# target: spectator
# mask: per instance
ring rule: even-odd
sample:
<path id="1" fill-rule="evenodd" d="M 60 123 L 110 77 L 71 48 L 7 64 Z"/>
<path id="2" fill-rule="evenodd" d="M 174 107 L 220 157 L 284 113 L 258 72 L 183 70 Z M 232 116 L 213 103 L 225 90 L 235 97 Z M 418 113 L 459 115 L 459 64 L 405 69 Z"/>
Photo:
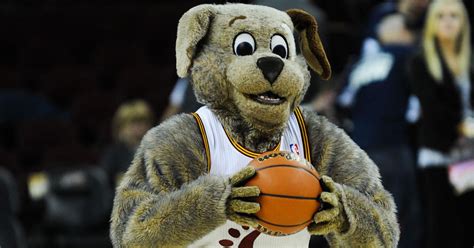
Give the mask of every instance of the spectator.
<path id="1" fill-rule="evenodd" d="M 113 132 L 116 142 L 107 149 L 102 159 L 101 163 L 103 166 L 112 182 L 118 182 L 121 176 L 128 168 L 133 158 L 136 149 L 145 133 L 153 126 L 155 118 L 151 109 L 147 103 L 141 100 L 137 100 L 135 101 L 127 102 L 121 105 L 115 114 L 113 121 Z"/>
<path id="2" fill-rule="evenodd" d="M 448 179 L 447 166 L 462 159 L 456 156 L 457 152 L 472 140 L 472 123 L 474 99 L 473 75 L 470 62 L 471 51 L 470 42 L 470 27 L 466 10 L 461 0 L 437 0 L 432 3 L 429 9 L 423 35 L 423 50 L 415 56 L 410 64 L 411 72 L 411 82 L 414 94 L 418 97 L 421 107 L 421 117 L 419 121 L 418 138 L 418 165 L 421 170 L 421 177 L 422 194 L 425 204 L 427 247 L 468 247 L 474 244 L 472 234 L 474 230 L 472 226 L 473 216 L 472 211 L 473 207 L 472 202 L 462 202 L 465 197 L 456 197 Z M 467 149 L 470 153 L 470 159 L 474 158 L 474 145 Z M 462 226 L 461 222 L 471 220 L 469 224 Z M 465 212 L 461 209 L 471 209 Z M 462 205 L 455 205 L 461 201 Z"/>
<path id="3" fill-rule="evenodd" d="M 364 55 L 368 53 L 379 51 L 380 36 L 378 34 L 379 25 L 384 21 L 391 18 L 390 22 L 394 22 L 395 28 L 397 27 L 396 22 L 402 21 L 403 29 L 412 35 L 417 36 L 418 32 L 422 29 L 426 8 L 430 0 L 400 0 L 398 1 L 386 1 L 375 7 L 370 16 L 367 31 L 367 36 L 363 42 L 362 53 Z M 399 33 L 398 31 L 393 33 Z"/>
<path id="4" fill-rule="evenodd" d="M 419 247 L 422 239 L 422 221 L 420 217 L 420 205 L 417 188 L 414 157 L 410 144 L 408 123 L 406 116 L 410 93 L 405 64 L 416 46 L 416 33 L 407 26 L 404 14 L 396 13 L 385 17 L 378 25 L 376 32 L 376 38 L 378 42 L 378 49 L 370 53 L 363 54 L 359 61 L 354 65 L 348 76 L 348 83 L 338 99 L 339 103 L 343 108 L 347 108 L 352 116 L 352 126 L 351 135 L 355 142 L 368 153 L 369 157 L 378 165 L 384 187 L 393 194 L 398 210 L 398 216 L 402 232 L 400 238 L 399 247 Z M 402 178 L 404 183 L 399 183 Z"/>

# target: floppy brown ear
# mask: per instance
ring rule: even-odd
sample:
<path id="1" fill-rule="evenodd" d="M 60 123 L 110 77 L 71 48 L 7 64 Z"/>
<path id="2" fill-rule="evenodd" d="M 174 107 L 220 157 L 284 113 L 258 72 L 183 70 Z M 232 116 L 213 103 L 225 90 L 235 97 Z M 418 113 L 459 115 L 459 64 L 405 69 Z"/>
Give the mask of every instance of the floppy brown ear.
<path id="1" fill-rule="evenodd" d="M 187 77 L 196 51 L 196 47 L 200 40 L 205 37 L 209 29 L 212 17 L 214 14 L 212 5 L 208 4 L 205 4 L 194 7 L 189 10 L 180 18 L 177 31 L 176 50 L 176 61 L 177 73 L 179 77 Z"/>
<path id="2" fill-rule="evenodd" d="M 286 11 L 286 12 L 290 17 L 296 30 L 298 31 L 300 39 L 299 41 L 302 53 L 310 67 L 319 74 L 321 78 L 326 80 L 331 77 L 331 67 L 327 58 L 322 44 L 319 35 L 317 31 L 318 29 L 317 23 L 314 17 L 302 10 L 298 9 L 291 9 Z"/>

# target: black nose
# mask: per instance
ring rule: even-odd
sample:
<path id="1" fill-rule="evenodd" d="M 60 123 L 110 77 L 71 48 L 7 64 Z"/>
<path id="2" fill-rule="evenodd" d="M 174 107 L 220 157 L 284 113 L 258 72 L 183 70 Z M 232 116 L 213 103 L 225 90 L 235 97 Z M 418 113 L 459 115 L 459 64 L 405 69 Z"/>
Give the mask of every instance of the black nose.
<path id="1" fill-rule="evenodd" d="M 277 78 L 280 74 L 283 68 L 284 64 L 282 60 L 278 58 L 274 57 L 262 57 L 257 60 L 257 66 L 259 67 L 263 74 L 265 79 L 266 79 L 272 84 Z"/>

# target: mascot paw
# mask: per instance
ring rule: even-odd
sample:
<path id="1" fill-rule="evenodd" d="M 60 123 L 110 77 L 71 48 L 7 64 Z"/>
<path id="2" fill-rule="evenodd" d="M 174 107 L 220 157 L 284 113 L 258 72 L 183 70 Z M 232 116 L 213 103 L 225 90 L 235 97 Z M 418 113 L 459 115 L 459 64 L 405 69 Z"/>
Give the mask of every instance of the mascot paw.
<path id="1" fill-rule="evenodd" d="M 255 168 L 248 166 L 238 172 L 233 175 L 229 178 L 229 181 L 232 186 L 237 186 L 241 185 L 254 176 L 256 172 Z"/>
<path id="2" fill-rule="evenodd" d="M 250 186 L 238 187 L 246 181 L 255 175 L 255 168 L 251 167 L 246 167 L 229 178 L 229 181 L 232 186 L 232 191 L 227 204 L 227 213 L 228 219 L 237 223 L 241 225 L 253 227 L 257 227 L 257 220 L 252 214 L 257 213 L 260 209 L 259 203 L 254 202 L 250 201 L 251 199 L 259 196 L 260 192 L 259 188 L 256 186 Z"/>
<path id="3" fill-rule="evenodd" d="M 322 209 L 316 213 L 314 217 L 314 223 L 312 223 L 308 226 L 308 230 L 311 234 L 318 235 L 325 235 L 329 233 L 339 233 L 343 232 L 348 229 L 348 222 L 345 213 L 343 205 L 341 201 L 342 190 L 341 186 L 335 183 L 330 177 L 326 176 L 322 176 L 321 181 L 322 186 L 324 191 L 321 194 L 320 198 Z"/>

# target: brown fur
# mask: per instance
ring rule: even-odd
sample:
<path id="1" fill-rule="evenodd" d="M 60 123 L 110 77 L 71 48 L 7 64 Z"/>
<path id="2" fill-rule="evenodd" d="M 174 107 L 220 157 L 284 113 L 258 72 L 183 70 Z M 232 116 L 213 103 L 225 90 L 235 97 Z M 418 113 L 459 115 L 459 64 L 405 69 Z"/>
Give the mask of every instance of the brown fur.
<path id="1" fill-rule="evenodd" d="M 228 132 L 242 145 L 248 149 L 263 152 L 273 148 L 278 142 L 292 112 L 299 104 L 309 84 L 309 73 L 304 57 L 296 53 L 296 45 L 293 39 L 293 21 L 306 31 L 301 46 L 311 46 L 312 42 L 319 42 L 315 22 L 305 26 L 308 18 L 304 12 L 290 12 L 290 16 L 285 13 L 268 7 L 237 4 L 221 5 L 200 5 L 188 11 L 180 20 L 176 47 L 178 76 L 190 76 L 197 98 L 213 111 Z M 182 114 L 169 120 L 148 132 L 137 152 L 134 160 L 117 191 L 111 222 L 111 237 L 115 247 L 183 247 L 202 237 L 229 219 L 251 225 L 256 221 L 252 218 L 245 219 L 236 212 L 258 212 L 258 206 L 235 201 L 234 197 L 259 194 L 256 189 L 242 189 L 234 183 L 252 174 L 244 169 L 230 179 L 207 175 L 207 158 L 197 124 L 189 114 Z M 333 247 L 396 247 L 399 231 L 395 216 L 395 208 L 392 197 L 383 189 L 377 168 L 362 150 L 342 131 L 323 118 L 305 109 L 303 113 L 309 133 L 313 159 L 313 164 L 322 175 L 329 176 L 328 181 L 334 180 L 332 190 L 325 192 L 327 201 L 337 205 L 337 209 L 327 210 L 325 215 L 336 214 L 329 222 L 316 224 L 309 229 L 317 234 L 324 234 Z M 267 82 L 256 65 L 256 60 L 264 56 L 277 56 L 269 50 L 269 38 L 276 33 L 284 35 L 289 45 L 289 58 L 284 60 L 284 68 L 273 85 Z M 242 31 L 250 32 L 255 38 L 258 48 L 252 56 L 235 56 L 232 51 L 232 42 L 235 35 Z M 244 95 L 261 93 L 271 91 L 287 99 L 284 103 L 275 106 L 256 103 Z M 319 63 L 323 77 L 329 76 L 330 70 L 322 45 L 317 46 L 305 55 L 307 60 Z"/>
<path id="2" fill-rule="evenodd" d="M 331 75 L 331 68 L 328 60 L 325 54 L 325 52 L 318 33 L 318 26 L 315 18 L 310 15 L 306 12 L 302 10 L 296 9 L 291 9 L 287 11 L 287 12 L 290 17 L 295 25 L 295 28 L 299 33 L 301 37 L 300 44 L 301 45 L 303 54 L 307 61 L 310 67 L 315 71 L 319 73 L 322 79 L 329 79 Z"/>

